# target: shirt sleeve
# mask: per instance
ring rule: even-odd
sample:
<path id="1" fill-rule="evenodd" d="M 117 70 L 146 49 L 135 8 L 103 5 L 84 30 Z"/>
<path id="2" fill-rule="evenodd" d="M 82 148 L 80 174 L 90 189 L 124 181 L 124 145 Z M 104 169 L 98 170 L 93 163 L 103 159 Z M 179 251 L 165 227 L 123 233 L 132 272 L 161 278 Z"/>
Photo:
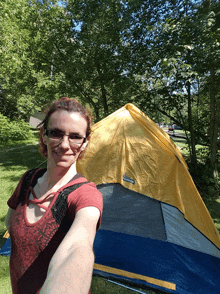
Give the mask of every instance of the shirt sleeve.
<path id="1" fill-rule="evenodd" d="M 24 173 L 19 182 L 15 190 L 12 195 L 7 202 L 7 204 L 10 208 L 15 210 L 19 204 L 19 198 L 18 198 L 20 193 L 21 187 L 26 174 L 27 174 L 28 171 Z"/>
<path id="2" fill-rule="evenodd" d="M 70 194 L 68 198 L 69 214 L 71 220 L 74 220 L 74 218 L 77 212 L 78 211 L 83 208 L 86 207 L 92 206 L 98 208 L 100 212 L 100 217 L 97 226 L 97 231 L 101 224 L 101 217 L 103 209 L 103 198 L 101 193 L 97 188 L 95 184 L 91 182 L 90 182 L 83 185 L 79 188 L 71 193 Z"/>

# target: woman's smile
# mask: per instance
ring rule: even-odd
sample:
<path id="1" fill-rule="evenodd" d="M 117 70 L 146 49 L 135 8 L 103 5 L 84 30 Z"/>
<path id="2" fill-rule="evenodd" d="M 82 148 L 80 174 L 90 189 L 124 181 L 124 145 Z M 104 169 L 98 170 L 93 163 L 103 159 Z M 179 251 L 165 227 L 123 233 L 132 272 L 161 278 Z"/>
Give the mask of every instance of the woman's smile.
<path id="1" fill-rule="evenodd" d="M 72 153 L 74 152 L 70 153 L 65 153 L 60 150 L 54 150 L 53 153 L 54 153 L 61 159 L 59 160 L 66 159 L 67 160 L 71 158 L 71 157 L 76 155 L 76 152 Z"/>

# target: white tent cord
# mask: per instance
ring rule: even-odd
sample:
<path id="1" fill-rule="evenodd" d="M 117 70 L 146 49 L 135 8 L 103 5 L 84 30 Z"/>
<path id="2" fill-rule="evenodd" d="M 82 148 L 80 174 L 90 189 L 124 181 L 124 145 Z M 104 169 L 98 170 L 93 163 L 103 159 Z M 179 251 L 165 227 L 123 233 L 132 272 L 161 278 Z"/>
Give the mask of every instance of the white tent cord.
<path id="1" fill-rule="evenodd" d="M 133 288 L 129 287 L 119 283 L 108 279 L 107 281 L 108 281 L 115 284 L 123 287 L 136 292 L 139 293 L 143 294 L 147 294 L 147 292 L 143 292 L 139 290 L 137 290 Z"/>
<path id="2" fill-rule="evenodd" d="M 47 161 L 47 159 L 41 163 L 36 167 L 34 168 L 38 168 L 42 165 Z"/>

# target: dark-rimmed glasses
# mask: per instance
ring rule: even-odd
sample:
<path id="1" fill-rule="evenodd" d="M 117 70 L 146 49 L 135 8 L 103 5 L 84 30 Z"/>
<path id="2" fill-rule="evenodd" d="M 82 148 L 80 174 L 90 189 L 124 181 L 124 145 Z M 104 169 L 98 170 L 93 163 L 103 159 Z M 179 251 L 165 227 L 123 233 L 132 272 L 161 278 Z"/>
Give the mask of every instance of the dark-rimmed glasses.
<path id="1" fill-rule="evenodd" d="M 69 142 L 71 146 L 79 146 L 86 142 L 86 137 L 84 137 L 78 134 L 73 133 L 67 134 L 59 130 L 53 129 L 46 129 L 45 132 L 46 136 L 52 140 L 53 142 L 58 144 L 62 141 L 64 136 L 68 136 L 69 138 Z"/>

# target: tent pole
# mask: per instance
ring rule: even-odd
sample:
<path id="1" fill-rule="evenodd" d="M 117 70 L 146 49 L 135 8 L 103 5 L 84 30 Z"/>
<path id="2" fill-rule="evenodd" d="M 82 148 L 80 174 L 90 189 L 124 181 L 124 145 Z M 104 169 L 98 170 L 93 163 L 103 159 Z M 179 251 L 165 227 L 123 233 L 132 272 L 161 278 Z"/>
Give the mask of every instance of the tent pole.
<path id="1" fill-rule="evenodd" d="M 126 286 L 122 284 L 108 279 L 107 281 L 108 281 L 115 284 L 128 289 L 136 292 L 142 294 L 147 294 L 147 292 L 143 292 L 130 287 Z"/>

